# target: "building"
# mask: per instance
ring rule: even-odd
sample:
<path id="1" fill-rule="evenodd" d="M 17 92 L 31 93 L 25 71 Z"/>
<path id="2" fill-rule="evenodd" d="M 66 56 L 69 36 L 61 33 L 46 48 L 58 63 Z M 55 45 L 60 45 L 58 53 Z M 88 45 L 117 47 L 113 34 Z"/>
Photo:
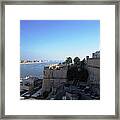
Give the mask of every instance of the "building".
<path id="1" fill-rule="evenodd" d="M 96 51 L 95 53 L 92 53 L 92 58 L 100 58 L 100 51 Z"/>
<path id="2" fill-rule="evenodd" d="M 41 90 L 40 91 L 40 95 L 44 95 L 42 94 L 47 93 L 48 95 L 48 97 L 44 99 L 47 99 L 78 99 L 92 99 L 89 97 L 90 98 L 86 97 L 88 98 L 84 97 L 87 96 L 83 94 L 82 97 L 78 96 L 80 95 L 75 92 L 79 91 L 78 92 L 80 91 L 78 90 L 74 92 L 76 93 L 73 93 L 74 89 L 70 89 L 73 91 L 71 92 L 67 92 L 70 94 L 66 94 L 66 90 L 64 90 L 65 84 L 67 80 L 67 76 L 68 66 L 63 64 L 51 64 L 51 65 L 44 67 L 44 73 L 43 77 L 44 76 Z M 87 83 L 83 83 L 86 85 L 84 86 L 91 85 L 89 86 L 93 85 L 92 86 L 91 90 L 92 88 L 95 94 L 96 92 L 99 96 L 100 91 L 99 87 L 100 83 L 100 52 L 98 51 L 93 54 L 92 58 L 89 58 L 89 56 L 86 56 L 86 65 L 87 63 L 86 70 L 87 68 L 89 75 L 89 79 L 88 77 Z M 97 88 L 96 86 L 97 84 Z M 62 89 L 62 93 L 61 91 Z"/>
<path id="3" fill-rule="evenodd" d="M 49 66 L 48 66 L 44 68 L 44 75 L 42 87 L 42 92 L 47 91 L 51 91 L 52 89 L 52 92 L 55 92 L 58 87 L 63 83 L 66 82 L 67 78 L 67 66 L 65 66 L 61 64 L 62 65 L 54 64 Z"/>
<path id="4" fill-rule="evenodd" d="M 100 82 L 100 51 L 96 51 L 95 53 L 92 53 L 92 58 L 89 58 L 89 56 L 86 56 L 87 66 L 89 74 L 89 78 L 88 82 L 92 83 L 93 84 L 99 84 Z"/>

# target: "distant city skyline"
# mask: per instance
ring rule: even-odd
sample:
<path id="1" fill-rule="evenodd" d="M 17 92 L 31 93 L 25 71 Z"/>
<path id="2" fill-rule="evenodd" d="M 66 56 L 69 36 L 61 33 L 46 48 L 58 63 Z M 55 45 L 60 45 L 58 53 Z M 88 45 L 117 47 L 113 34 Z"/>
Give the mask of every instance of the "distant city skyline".
<path id="1" fill-rule="evenodd" d="M 33 59 L 40 60 L 64 60 L 69 56 L 73 58 L 77 56 L 81 59 L 85 58 L 87 56 L 91 56 L 92 53 L 96 51 L 100 50 L 100 21 L 98 20 L 21 20 L 20 23 L 20 59 L 23 60 L 35 60 Z"/>

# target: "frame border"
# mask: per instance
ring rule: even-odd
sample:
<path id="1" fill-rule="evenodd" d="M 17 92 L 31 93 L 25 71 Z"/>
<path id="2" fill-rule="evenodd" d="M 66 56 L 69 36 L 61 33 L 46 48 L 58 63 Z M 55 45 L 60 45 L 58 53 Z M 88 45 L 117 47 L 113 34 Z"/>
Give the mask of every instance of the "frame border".
<path id="1" fill-rule="evenodd" d="M 119 110 L 120 109 L 119 102 L 119 76 L 120 78 L 119 73 L 119 49 L 119 29 L 120 25 L 119 23 L 120 5 L 120 1 L 118 0 L 104 0 L 98 1 L 78 0 L 77 1 L 71 0 L 60 1 L 54 0 L 47 0 L 43 1 L 2 1 L 1 4 L 1 29 L 1 34 L 0 32 L 1 37 L 0 46 L 1 46 L 0 53 L 0 58 L 1 56 L 0 63 L 0 71 L 1 69 L 0 78 L 0 115 L 0 119 L 119 119 L 120 115 Z M 5 5 L 115 5 L 115 115 L 5 115 Z"/>

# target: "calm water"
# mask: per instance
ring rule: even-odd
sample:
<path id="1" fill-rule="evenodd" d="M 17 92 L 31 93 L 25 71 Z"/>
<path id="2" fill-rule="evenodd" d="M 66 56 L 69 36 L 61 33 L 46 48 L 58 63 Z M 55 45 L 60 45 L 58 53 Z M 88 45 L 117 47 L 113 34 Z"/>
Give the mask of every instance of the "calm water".
<path id="1" fill-rule="evenodd" d="M 43 74 L 44 66 L 46 66 L 50 64 L 55 64 L 59 62 L 49 62 L 47 63 L 41 63 L 27 64 L 20 64 L 20 76 L 21 78 L 25 78 L 25 77 L 30 75 L 33 76 L 37 77 L 42 79 L 43 78 Z"/>

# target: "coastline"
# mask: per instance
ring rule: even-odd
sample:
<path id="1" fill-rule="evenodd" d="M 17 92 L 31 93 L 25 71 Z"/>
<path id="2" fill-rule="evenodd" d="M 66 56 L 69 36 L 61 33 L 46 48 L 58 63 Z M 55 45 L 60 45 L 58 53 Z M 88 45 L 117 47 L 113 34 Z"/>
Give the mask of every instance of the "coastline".
<path id="1" fill-rule="evenodd" d="M 19 63 L 22 64 L 33 64 L 44 63 L 42 62 L 30 62 L 26 63 Z"/>

